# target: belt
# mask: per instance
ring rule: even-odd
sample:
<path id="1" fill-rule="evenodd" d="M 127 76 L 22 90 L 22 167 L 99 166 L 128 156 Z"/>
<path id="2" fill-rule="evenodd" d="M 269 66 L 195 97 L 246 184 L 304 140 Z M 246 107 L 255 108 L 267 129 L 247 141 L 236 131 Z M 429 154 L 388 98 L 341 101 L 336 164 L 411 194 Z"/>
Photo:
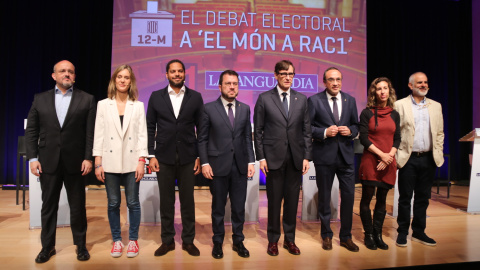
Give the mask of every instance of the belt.
<path id="1" fill-rule="evenodd" d="M 432 153 L 432 151 L 428 151 L 426 152 L 413 152 L 412 151 L 411 156 L 421 157 L 429 155 L 433 154 Z"/>

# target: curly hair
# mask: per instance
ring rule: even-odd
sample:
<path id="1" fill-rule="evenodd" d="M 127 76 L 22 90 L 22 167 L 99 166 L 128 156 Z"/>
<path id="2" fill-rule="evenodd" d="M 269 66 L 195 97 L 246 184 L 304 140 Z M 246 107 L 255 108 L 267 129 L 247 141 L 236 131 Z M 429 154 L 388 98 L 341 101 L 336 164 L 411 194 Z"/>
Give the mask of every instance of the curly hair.
<path id="1" fill-rule="evenodd" d="M 373 80 L 369 88 L 368 87 L 367 100 L 367 108 L 372 108 L 376 106 L 377 106 L 376 94 L 377 84 L 383 81 L 387 83 L 388 84 L 389 92 L 389 98 L 388 98 L 386 106 L 393 108 L 394 108 L 394 104 L 397 98 L 395 93 L 395 89 L 393 87 L 391 82 L 388 78 L 384 77 L 380 77 Z"/>

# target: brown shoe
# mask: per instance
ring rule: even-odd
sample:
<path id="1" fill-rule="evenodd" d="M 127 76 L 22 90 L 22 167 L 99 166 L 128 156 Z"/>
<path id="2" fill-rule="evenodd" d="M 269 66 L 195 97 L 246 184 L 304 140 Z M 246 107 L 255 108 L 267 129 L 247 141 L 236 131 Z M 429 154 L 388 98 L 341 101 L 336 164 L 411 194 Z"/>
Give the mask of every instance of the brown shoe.
<path id="1" fill-rule="evenodd" d="M 325 250 L 332 250 L 332 238 L 328 237 L 324 237 L 326 238 L 323 238 L 322 248 Z"/>
<path id="2" fill-rule="evenodd" d="M 288 250 L 290 254 L 296 255 L 300 255 L 300 251 L 298 247 L 296 246 L 294 242 L 285 241 L 283 247 Z"/>
<path id="3" fill-rule="evenodd" d="M 269 242 L 268 245 L 267 250 L 267 254 L 269 254 L 271 256 L 277 256 L 279 254 L 278 249 L 277 242 Z"/>
<path id="4" fill-rule="evenodd" d="M 161 243 L 163 244 L 155 251 L 154 256 L 162 256 L 169 252 L 175 249 L 175 242 L 173 242 L 170 244 Z"/>
<path id="5" fill-rule="evenodd" d="M 182 245 L 182 249 L 186 251 L 187 251 L 188 254 L 192 256 L 200 256 L 200 252 L 196 246 L 192 243 L 188 244 L 183 243 Z"/>
<path id="6" fill-rule="evenodd" d="M 348 248 L 346 249 L 353 252 L 357 252 L 359 251 L 359 247 L 350 239 L 346 240 L 348 241 L 340 241 L 340 245 L 346 248 Z"/>

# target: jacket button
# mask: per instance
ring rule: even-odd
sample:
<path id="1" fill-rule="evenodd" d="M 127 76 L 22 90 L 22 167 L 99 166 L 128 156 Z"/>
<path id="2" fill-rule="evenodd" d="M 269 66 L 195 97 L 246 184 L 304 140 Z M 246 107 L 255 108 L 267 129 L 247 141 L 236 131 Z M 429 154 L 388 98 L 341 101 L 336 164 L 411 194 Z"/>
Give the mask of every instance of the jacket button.
<path id="1" fill-rule="evenodd" d="M 113 140 L 113 137 L 111 137 L 111 140 Z"/>
<path id="2" fill-rule="evenodd" d="M 129 140 L 131 140 L 131 137 L 129 137 Z"/>
<path id="3" fill-rule="evenodd" d="M 130 150 L 130 152 L 133 152 L 133 150 Z"/>
<path id="4" fill-rule="evenodd" d="M 110 153 L 112 153 L 112 150 L 110 150 Z"/>

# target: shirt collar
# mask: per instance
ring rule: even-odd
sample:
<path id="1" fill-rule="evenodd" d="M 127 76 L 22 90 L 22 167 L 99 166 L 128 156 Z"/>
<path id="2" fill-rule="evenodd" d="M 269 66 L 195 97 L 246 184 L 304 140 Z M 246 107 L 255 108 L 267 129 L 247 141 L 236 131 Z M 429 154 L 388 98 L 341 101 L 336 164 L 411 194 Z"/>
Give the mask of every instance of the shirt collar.
<path id="1" fill-rule="evenodd" d="M 172 95 L 173 94 L 175 94 L 176 95 L 175 91 L 173 89 L 170 85 L 169 83 L 168 88 L 168 93 Z M 178 94 L 182 94 L 185 93 L 186 90 L 185 85 L 183 85 L 180 90 Z"/>
<path id="2" fill-rule="evenodd" d="M 419 105 L 422 104 L 422 105 L 426 104 L 426 97 L 423 98 L 420 102 L 421 103 L 416 103 L 415 99 L 414 99 L 413 95 L 409 95 L 411 96 L 412 103 L 415 105 Z"/>
<path id="3" fill-rule="evenodd" d="M 63 94 L 60 89 L 59 89 L 57 85 L 55 85 L 55 94 Z M 67 88 L 66 94 L 70 92 L 71 93 L 73 93 L 73 86 L 71 87 L 68 89 Z"/>
<path id="4" fill-rule="evenodd" d="M 290 97 L 290 92 L 291 88 L 290 87 L 287 91 L 283 91 L 277 84 L 277 90 L 280 96 L 283 97 L 282 94 L 282 93 L 286 92 L 288 97 L 289 95 Z"/>
<path id="5" fill-rule="evenodd" d="M 234 101 L 230 102 L 229 102 L 222 97 L 224 96 L 221 96 L 221 101 L 224 107 L 227 107 L 229 103 L 233 103 L 231 104 L 235 105 L 235 100 L 236 102 L 235 98 Z"/>
<path id="6" fill-rule="evenodd" d="M 329 94 L 330 93 L 326 90 L 327 99 L 330 101 L 333 96 Z M 337 94 L 337 97 L 336 95 L 337 100 L 341 100 L 341 91 Z"/>

